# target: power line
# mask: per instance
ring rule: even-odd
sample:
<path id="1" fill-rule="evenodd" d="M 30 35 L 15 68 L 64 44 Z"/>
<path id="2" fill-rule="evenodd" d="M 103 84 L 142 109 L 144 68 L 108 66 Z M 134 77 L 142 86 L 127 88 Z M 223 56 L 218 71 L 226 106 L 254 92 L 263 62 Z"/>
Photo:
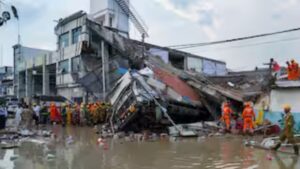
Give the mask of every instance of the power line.
<path id="1" fill-rule="evenodd" d="M 269 33 L 255 35 L 243 37 L 230 39 L 217 41 L 211 42 L 198 43 L 190 44 L 175 45 L 171 46 L 167 46 L 167 47 L 177 49 L 182 49 L 193 48 L 202 46 L 206 46 L 220 44 L 233 42 L 237 41 L 241 41 L 245 40 L 258 38 L 263 37 L 275 35 L 280 34 L 287 33 L 291 32 L 300 31 L 300 28 L 293 28 L 295 29 L 291 29 L 280 31 Z"/>
<path id="2" fill-rule="evenodd" d="M 230 48 L 242 48 L 255 46 L 266 45 L 276 43 L 287 42 L 300 40 L 300 37 L 297 37 L 293 38 L 289 38 L 276 40 L 270 41 L 261 42 L 248 44 L 242 45 L 230 46 L 226 47 L 222 47 L 215 49 L 215 48 L 212 50 L 222 50 Z M 196 52 L 197 53 L 209 51 L 209 49 L 207 50 Z"/>

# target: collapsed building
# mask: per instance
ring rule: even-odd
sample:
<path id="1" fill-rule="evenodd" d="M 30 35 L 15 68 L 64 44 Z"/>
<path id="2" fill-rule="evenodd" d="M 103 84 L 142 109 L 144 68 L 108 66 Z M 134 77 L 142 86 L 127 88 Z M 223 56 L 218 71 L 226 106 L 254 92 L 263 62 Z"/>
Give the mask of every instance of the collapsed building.
<path id="1" fill-rule="evenodd" d="M 256 71 L 252 72 L 253 75 L 229 73 L 224 62 L 211 59 L 172 49 L 130 39 L 125 32 L 112 27 L 113 23 L 118 26 L 117 22 L 106 22 L 110 15 L 89 15 L 82 11 L 60 20 L 55 28 L 55 32 L 57 36 L 57 51 L 40 50 L 29 48 L 19 45 L 14 46 L 15 73 L 14 84 L 16 93 L 19 98 L 25 97 L 29 98 L 35 95 L 60 95 L 74 101 L 81 102 L 107 101 L 111 103 L 113 108 L 112 115 L 108 120 L 113 130 L 124 130 L 137 131 L 142 129 L 163 130 L 168 126 L 178 123 L 187 123 L 218 119 L 222 102 L 228 100 L 241 107 L 244 100 L 259 98 L 269 83 L 269 72 L 263 73 Z M 249 80 L 249 76 L 255 77 Z"/>
<path id="2" fill-rule="evenodd" d="M 84 74 L 74 73 L 72 75 L 73 79 L 88 91 L 94 98 L 98 99 L 105 98 L 111 102 L 113 109 L 113 115 L 109 122 L 116 124 L 115 129 L 128 129 L 132 130 L 159 126 L 164 123 L 167 125 L 178 123 L 187 123 L 212 119 L 217 119 L 220 114 L 220 109 L 222 101 L 229 100 L 241 106 L 244 100 L 258 98 L 269 83 L 269 72 L 265 73 L 261 73 L 257 71 L 252 74 L 258 78 L 249 78 L 257 80 L 247 82 L 244 76 L 245 85 L 239 84 L 243 90 L 233 87 L 227 87 L 218 82 L 214 82 L 212 75 L 217 76 L 229 77 L 234 75 L 228 74 L 225 63 L 201 57 L 175 50 L 161 47 L 129 39 L 122 36 L 112 29 L 103 26 L 91 20 L 87 19 L 86 24 L 87 29 L 92 34 L 92 38 L 88 41 L 82 41 L 79 50 L 82 62 L 88 71 Z M 204 66 L 211 65 L 214 69 L 208 72 Z M 262 78 L 266 83 L 261 83 Z M 258 85 L 253 89 L 253 84 Z"/>

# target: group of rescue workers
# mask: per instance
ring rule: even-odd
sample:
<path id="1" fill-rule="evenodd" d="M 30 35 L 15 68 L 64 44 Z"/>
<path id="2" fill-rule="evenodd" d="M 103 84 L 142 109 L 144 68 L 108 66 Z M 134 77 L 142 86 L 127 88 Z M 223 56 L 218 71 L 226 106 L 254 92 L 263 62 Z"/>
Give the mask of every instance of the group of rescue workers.
<path id="1" fill-rule="evenodd" d="M 299 64 L 293 59 L 290 61 L 288 61 L 286 62 L 287 66 L 286 71 L 287 75 L 287 79 L 290 80 L 299 80 L 300 78 L 300 71 Z M 277 61 L 275 61 L 272 57 L 270 60 L 271 63 L 270 63 L 272 70 L 272 71 L 276 77 L 280 74 L 281 68 Z"/>
<path id="2" fill-rule="evenodd" d="M 286 140 L 291 144 L 293 145 L 293 148 L 295 152 L 295 154 L 299 155 L 299 149 L 297 145 L 296 144 L 294 136 L 294 118 L 291 112 L 291 106 L 289 105 L 285 105 L 284 108 L 285 117 L 284 118 L 284 126 L 283 131 L 280 136 L 279 141 L 272 149 L 276 151 L 277 150 L 278 150 L 282 143 Z M 242 113 L 241 116 L 243 120 L 243 132 L 244 134 L 248 132 L 252 134 L 254 133 L 254 126 L 256 125 L 255 114 L 253 107 L 253 103 L 249 102 L 245 102 L 247 103 L 244 103 L 244 108 Z M 229 102 L 224 102 L 222 108 L 222 113 L 221 120 L 224 122 L 226 131 L 230 132 L 232 126 L 231 125 L 232 120 L 237 118 L 240 115 L 234 114 Z"/>
<path id="3" fill-rule="evenodd" d="M 287 64 L 287 68 L 288 80 L 299 80 L 300 74 L 300 70 L 299 65 L 296 61 L 292 59 L 291 62 L 287 61 L 286 64 Z"/>
<path id="4" fill-rule="evenodd" d="M 251 102 L 247 102 L 244 104 L 244 108 L 242 113 L 241 116 L 243 120 L 243 131 L 244 133 L 248 132 L 253 133 L 254 131 L 255 114 L 253 108 L 252 109 L 252 104 Z M 238 114 L 234 114 L 229 102 L 224 102 L 222 108 L 222 114 L 221 119 L 225 124 L 226 131 L 229 132 L 231 128 L 231 123 L 234 118 L 236 121 L 239 116 Z"/>
<path id="5" fill-rule="evenodd" d="M 95 103 L 86 104 L 84 103 L 80 104 L 74 103 L 76 104 L 72 105 L 68 103 L 64 103 L 59 107 L 58 107 L 53 103 L 51 104 L 48 112 L 43 112 L 46 113 L 50 112 L 47 116 L 47 113 L 44 118 L 48 120 L 44 121 L 43 124 L 48 121 L 50 121 L 52 123 L 61 123 L 63 126 L 68 125 L 94 125 L 104 123 L 106 122 L 109 115 L 111 111 L 111 105 L 108 103 L 97 102 Z M 48 115 L 51 117 L 47 118 L 49 116 Z"/>
<path id="6" fill-rule="evenodd" d="M 76 103 L 75 104 L 65 103 L 59 104 L 51 103 L 49 106 L 45 103 L 40 105 L 35 103 L 31 104 L 34 106 L 20 105 L 16 113 L 16 119 L 20 116 L 20 123 L 22 119 L 30 119 L 34 120 L 36 125 L 43 124 L 41 125 L 54 124 L 62 124 L 63 126 L 70 125 L 79 125 L 81 126 L 86 125 L 90 126 L 100 124 L 106 122 L 109 115 L 111 111 L 111 105 L 107 103 L 96 102 L 96 103 L 85 104 L 85 103 L 80 104 Z"/>

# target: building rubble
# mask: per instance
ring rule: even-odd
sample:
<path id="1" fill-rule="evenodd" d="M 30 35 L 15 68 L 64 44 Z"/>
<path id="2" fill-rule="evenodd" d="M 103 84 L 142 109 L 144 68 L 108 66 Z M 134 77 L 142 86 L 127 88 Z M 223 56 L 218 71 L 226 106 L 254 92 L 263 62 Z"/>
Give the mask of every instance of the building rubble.
<path id="1" fill-rule="evenodd" d="M 106 127 L 103 131 L 107 132 L 126 131 L 133 131 L 137 132 L 147 130 L 165 132 L 168 126 L 174 126 L 177 130 L 181 130 L 175 124 L 192 123 L 201 121 L 218 120 L 220 115 L 220 108 L 223 101 L 233 101 L 238 107 L 242 108 L 243 102 L 248 99 L 258 99 L 265 91 L 267 85 L 269 85 L 269 73 L 254 72 L 255 75 L 230 74 L 225 76 L 211 77 L 209 78 L 199 73 L 180 69 L 170 64 L 166 64 L 161 57 L 152 54 L 146 47 L 152 44 L 147 44 L 122 37 L 117 33 L 92 21 L 88 20 L 88 27 L 91 31 L 93 35 L 93 39 L 89 42 L 82 42 L 80 48 L 80 52 L 84 65 L 90 71 L 83 75 L 74 73 L 72 77 L 96 98 L 107 97 L 113 108 L 113 112 L 111 116 L 107 121 L 110 127 Z M 107 58 L 99 56 L 100 51 L 99 46 L 108 45 L 108 48 L 112 50 L 101 54 L 106 55 L 110 52 L 109 63 Z M 103 83 L 103 69 L 109 81 Z M 106 91 L 105 96 L 102 91 L 105 85 L 111 86 Z M 244 79 L 243 83 L 232 79 L 240 79 Z M 101 45 L 102 40 L 106 43 Z M 244 78 L 251 76 L 253 78 Z M 265 83 L 259 83 L 261 80 Z"/>

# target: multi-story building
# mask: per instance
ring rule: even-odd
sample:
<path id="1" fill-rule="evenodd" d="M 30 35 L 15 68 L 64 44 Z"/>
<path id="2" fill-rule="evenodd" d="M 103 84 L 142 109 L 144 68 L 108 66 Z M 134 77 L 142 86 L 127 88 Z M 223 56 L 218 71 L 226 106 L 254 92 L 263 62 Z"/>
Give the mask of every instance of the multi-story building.
<path id="1" fill-rule="evenodd" d="M 17 97 L 22 98 L 29 98 L 36 94 L 46 94 L 47 87 L 45 81 L 48 76 L 44 76 L 46 73 L 46 60 L 44 59 L 51 57 L 51 51 L 26 47 L 18 44 L 13 46 L 14 52 L 14 93 Z M 57 68 L 51 68 L 55 70 Z"/>
<path id="2" fill-rule="evenodd" d="M 0 67 L 0 96 L 13 95 L 13 68 L 10 66 L 2 66 L 4 67 Z"/>

